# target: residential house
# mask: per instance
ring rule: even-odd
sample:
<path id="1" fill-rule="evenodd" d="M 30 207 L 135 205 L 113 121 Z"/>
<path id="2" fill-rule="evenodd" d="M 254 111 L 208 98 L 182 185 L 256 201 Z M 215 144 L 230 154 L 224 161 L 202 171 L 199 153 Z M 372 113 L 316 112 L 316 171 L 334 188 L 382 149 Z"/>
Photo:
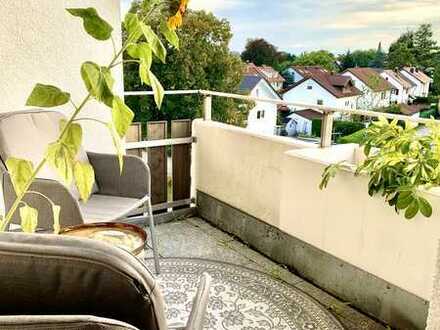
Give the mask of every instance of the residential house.
<path id="1" fill-rule="evenodd" d="M 245 70 L 245 75 L 259 75 L 266 79 L 276 91 L 280 91 L 283 87 L 285 80 L 281 75 L 281 74 L 271 67 L 266 65 L 258 66 L 252 63 L 248 63 Z"/>
<path id="2" fill-rule="evenodd" d="M 334 108 L 351 109 L 355 109 L 357 100 L 361 93 L 354 85 L 352 80 L 348 77 L 343 76 L 339 74 L 334 74 L 320 67 L 296 67 L 291 68 L 296 77 L 304 77 L 291 86 L 284 90 L 283 95 L 284 100 L 290 102 L 304 104 L 304 107 L 291 107 L 291 110 L 301 110 L 307 108 L 307 105 L 317 105 L 326 106 Z"/>
<path id="3" fill-rule="evenodd" d="M 432 79 L 421 70 L 417 68 L 413 67 L 404 67 L 399 72 L 416 85 L 415 90 L 412 95 L 414 97 L 427 97 L 429 93 L 430 84 L 432 83 Z"/>
<path id="4" fill-rule="evenodd" d="M 357 100 L 357 108 L 361 110 L 373 110 L 379 108 L 389 107 L 391 103 L 391 95 L 395 89 L 393 85 L 382 77 L 375 69 L 371 68 L 355 67 L 357 68 L 349 68 L 341 74 L 352 79 L 356 88 L 360 90 L 363 94 Z"/>
<path id="5" fill-rule="evenodd" d="M 247 125 L 248 129 L 261 134 L 270 135 L 274 135 L 276 130 L 277 118 L 277 105 L 273 103 L 255 101 L 255 107 L 249 111 Z M 251 75 L 253 74 L 245 74 L 239 88 L 240 92 L 249 96 L 258 98 L 282 100 L 281 96 L 277 92 L 269 82 L 259 74 Z"/>
<path id="6" fill-rule="evenodd" d="M 288 120 L 285 129 L 288 136 L 296 136 L 300 134 L 307 135 L 312 135 L 312 125 L 313 119 L 322 119 L 323 113 L 319 111 L 311 109 L 305 109 L 303 110 L 299 110 L 294 112 L 287 116 Z"/>
<path id="7" fill-rule="evenodd" d="M 379 70 L 381 76 L 395 87 L 391 95 L 391 103 L 402 104 L 408 104 L 410 101 L 410 95 L 414 94 L 416 86 L 414 83 L 397 70 Z"/>

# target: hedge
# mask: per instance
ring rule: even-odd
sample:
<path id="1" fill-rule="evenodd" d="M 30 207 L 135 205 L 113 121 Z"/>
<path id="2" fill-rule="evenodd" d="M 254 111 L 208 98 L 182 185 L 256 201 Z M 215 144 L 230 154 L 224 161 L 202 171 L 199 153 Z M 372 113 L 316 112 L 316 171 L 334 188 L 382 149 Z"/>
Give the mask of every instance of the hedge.
<path id="1" fill-rule="evenodd" d="M 333 132 L 337 134 L 340 138 L 341 137 L 347 136 L 365 128 L 365 126 L 363 123 L 357 122 L 339 120 L 335 120 L 333 124 Z M 321 132 L 321 126 L 322 122 L 321 119 L 313 119 L 312 122 L 312 135 L 316 136 L 320 136 Z"/>
<path id="2" fill-rule="evenodd" d="M 364 128 L 350 135 L 343 137 L 339 138 L 337 141 L 337 143 L 341 144 L 354 143 L 360 144 L 365 137 L 366 133 L 366 129 Z"/>

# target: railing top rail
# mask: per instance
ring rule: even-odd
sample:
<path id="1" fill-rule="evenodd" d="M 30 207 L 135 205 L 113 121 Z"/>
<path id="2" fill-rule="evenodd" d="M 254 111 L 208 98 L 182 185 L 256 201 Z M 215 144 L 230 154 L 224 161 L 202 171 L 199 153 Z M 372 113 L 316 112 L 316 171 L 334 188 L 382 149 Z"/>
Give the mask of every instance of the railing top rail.
<path id="1" fill-rule="evenodd" d="M 212 96 L 223 97 L 248 101 L 271 103 L 279 105 L 292 106 L 311 109 L 321 111 L 325 113 L 339 112 L 340 113 L 361 115 L 371 117 L 383 117 L 387 118 L 420 123 L 428 123 L 432 122 L 432 119 L 422 118 L 415 118 L 410 116 L 372 111 L 367 110 L 347 109 L 301 103 L 264 98 L 254 97 L 244 95 L 229 93 L 204 90 L 169 90 L 164 93 L 167 95 L 191 95 L 198 94 L 204 96 Z M 133 92 L 124 92 L 124 95 L 131 96 L 153 95 L 153 91 L 137 91 Z M 439 120 L 434 120 L 439 122 Z"/>

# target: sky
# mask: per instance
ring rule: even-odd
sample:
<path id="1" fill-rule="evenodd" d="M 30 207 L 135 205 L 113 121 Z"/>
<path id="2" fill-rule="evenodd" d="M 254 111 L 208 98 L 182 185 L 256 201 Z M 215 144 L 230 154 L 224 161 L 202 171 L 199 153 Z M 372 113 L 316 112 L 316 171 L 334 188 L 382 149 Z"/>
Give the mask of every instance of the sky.
<path id="1" fill-rule="evenodd" d="M 432 23 L 436 39 L 440 41 L 440 0 L 270 0 L 190 0 L 190 5 L 192 9 L 211 11 L 218 17 L 227 19 L 230 23 L 234 36 L 230 46 L 231 50 L 241 52 L 249 38 L 263 38 L 276 46 L 281 50 L 296 54 L 306 51 L 326 49 L 336 53 L 341 53 L 349 50 L 372 48 L 377 48 L 380 41 L 386 50 L 391 42 L 397 38 L 402 33 L 422 23 Z M 129 6 L 130 0 L 121 0 L 123 13 Z"/>

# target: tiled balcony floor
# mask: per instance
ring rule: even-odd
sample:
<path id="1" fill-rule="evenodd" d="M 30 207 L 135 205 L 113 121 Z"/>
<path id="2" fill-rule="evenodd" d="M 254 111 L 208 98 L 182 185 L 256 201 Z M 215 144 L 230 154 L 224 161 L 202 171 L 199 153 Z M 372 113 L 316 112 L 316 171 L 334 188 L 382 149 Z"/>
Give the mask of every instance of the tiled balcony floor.
<path id="1" fill-rule="evenodd" d="M 348 303 L 342 302 L 295 275 L 286 269 L 251 249 L 227 234 L 215 228 L 200 218 L 188 218 L 158 225 L 157 229 L 159 241 L 159 249 L 161 257 L 176 257 L 201 258 L 227 262 L 236 264 L 261 271 L 286 282 L 300 289 L 316 299 L 337 317 L 346 329 L 385 329 L 387 328 L 350 307 Z"/>

